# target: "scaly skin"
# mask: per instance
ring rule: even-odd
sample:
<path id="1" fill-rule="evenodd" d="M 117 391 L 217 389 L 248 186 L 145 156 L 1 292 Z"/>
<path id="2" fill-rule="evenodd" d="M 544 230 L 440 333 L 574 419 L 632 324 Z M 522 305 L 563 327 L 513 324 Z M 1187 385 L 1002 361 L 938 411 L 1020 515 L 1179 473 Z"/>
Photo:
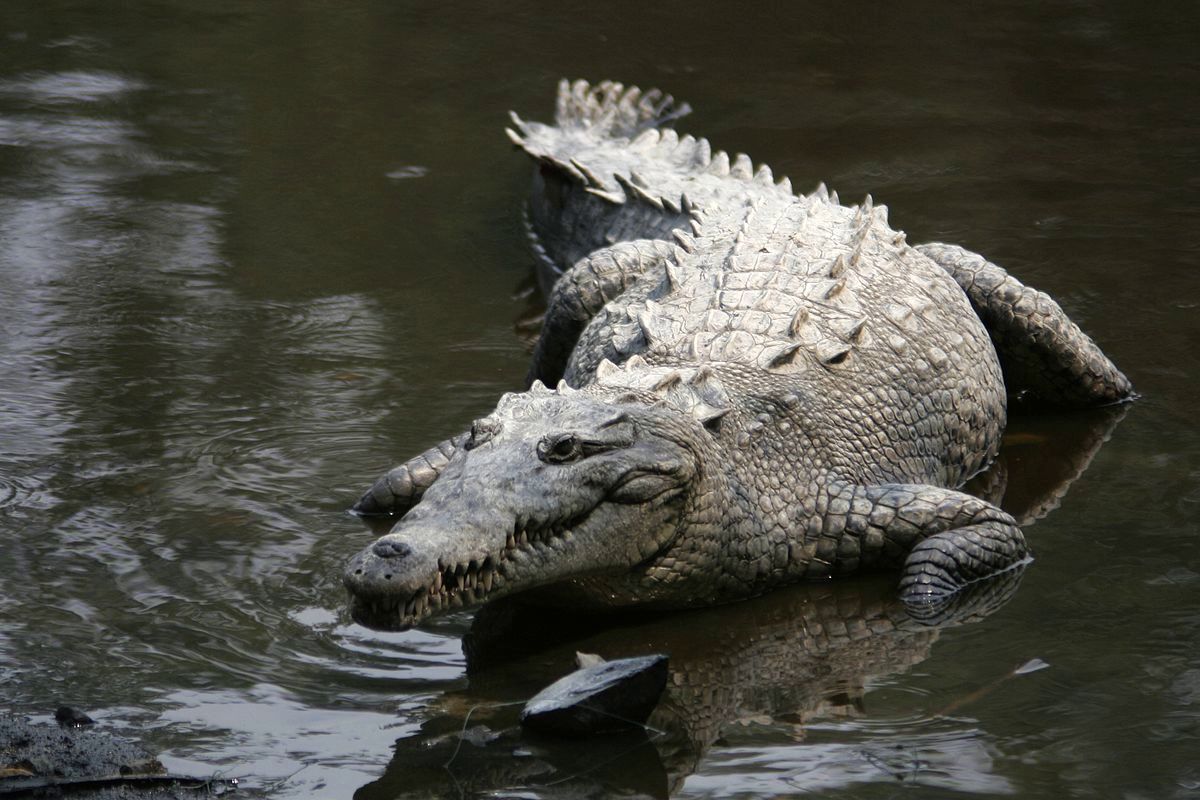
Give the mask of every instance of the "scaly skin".
<path id="1" fill-rule="evenodd" d="M 1015 520 L 996 507 L 955 490 L 994 458 L 1005 423 L 1007 393 L 1023 393 L 1060 405 L 1105 404 L 1131 397 L 1129 382 L 1047 296 L 1023 286 L 980 257 L 949 245 L 910 246 L 889 226 L 883 205 L 844 206 L 823 188 L 803 197 L 740 154 L 734 160 L 698 140 L 654 127 L 681 112 L 668 97 L 610 84 L 561 86 L 556 126 L 521 122 L 508 134 L 537 162 L 528 216 L 543 284 L 554 285 L 527 392 L 509 395 L 471 431 L 392 471 L 360 500 L 358 511 L 406 513 L 391 532 L 350 561 L 345 578 L 358 618 L 383 627 L 412 625 L 433 610 L 548 584 L 560 584 L 563 597 L 586 604 L 682 606 L 723 602 L 760 593 L 780 584 L 874 568 L 902 568 L 900 592 L 909 603 L 939 602 L 971 584 L 1025 564 L 1030 556 Z"/>

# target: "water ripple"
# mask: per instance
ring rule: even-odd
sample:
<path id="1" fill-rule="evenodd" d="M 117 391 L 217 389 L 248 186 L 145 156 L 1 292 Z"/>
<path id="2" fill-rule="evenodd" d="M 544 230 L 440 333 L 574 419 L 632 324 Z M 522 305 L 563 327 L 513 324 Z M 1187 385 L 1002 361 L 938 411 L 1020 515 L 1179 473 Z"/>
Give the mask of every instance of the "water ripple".
<path id="1" fill-rule="evenodd" d="M 146 85 L 137 79 L 111 72 L 99 71 L 65 71 L 61 72 L 39 72 L 29 73 L 0 82 L 0 95 L 11 95 L 42 104 L 91 103 L 113 99 L 128 93 L 145 89 Z"/>
<path id="2" fill-rule="evenodd" d="M 38 477 L 26 474 L 21 475 L 5 474 L 4 466 L 0 464 L 0 510 L 17 507 L 46 508 L 53 504 L 53 497 L 45 488 Z"/>
<path id="3" fill-rule="evenodd" d="M 411 731 L 416 725 L 402 723 L 394 713 L 317 706 L 275 684 L 257 683 L 245 690 L 181 690 L 164 694 L 156 703 L 164 708 L 155 725 L 166 726 L 168 748 L 160 757 L 170 771 L 201 775 L 221 772 L 231 775 L 254 776 L 254 780 L 273 782 L 271 797 L 349 797 L 387 762 L 394 739 Z M 338 753 L 337 759 L 329 759 L 328 753 Z"/>
<path id="4" fill-rule="evenodd" d="M 842 726 L 835 732 L 817 725 L 805 727 L 804 744 L 744 743 L 711 752 L 703 770 L 688 779 L 688 794 L 774 796 L 805 792 L 835 791 L 867 783 L 904 783 L 970 793 L 1009 794 L 1015 790 L 1007 777 L 996 770 L 996 756 L 987 737 L 971 725 L 949 725 L 944 722 L 937 726 L 941 730 L 920 732 L 903 724 L 889 735 Z"/>

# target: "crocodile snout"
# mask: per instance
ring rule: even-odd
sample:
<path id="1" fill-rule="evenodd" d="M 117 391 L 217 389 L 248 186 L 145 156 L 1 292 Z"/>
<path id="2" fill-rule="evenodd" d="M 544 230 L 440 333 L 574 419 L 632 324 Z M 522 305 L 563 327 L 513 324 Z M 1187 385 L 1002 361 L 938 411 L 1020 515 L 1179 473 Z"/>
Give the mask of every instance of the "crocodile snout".
<path id="1" fill-rule="evenodd" d="M 400 559 L 412 554 L 412 549 L 407 543 L 399 541 L 387 539 L 381 539 L 372 546 L 372 551 L 377 557 L 385 559 Z"/>

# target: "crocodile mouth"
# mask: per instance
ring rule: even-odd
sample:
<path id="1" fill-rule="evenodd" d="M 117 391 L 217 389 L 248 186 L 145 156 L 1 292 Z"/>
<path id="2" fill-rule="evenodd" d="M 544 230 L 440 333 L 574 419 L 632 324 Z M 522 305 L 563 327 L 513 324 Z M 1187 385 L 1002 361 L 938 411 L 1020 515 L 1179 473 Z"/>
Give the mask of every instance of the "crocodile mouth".
<path id="1" fill-rule="evenodd" d="M 574 540 L 574 529 L 582 520 L 575 520 L 572 525 L 552 526 L 531 529 L 517 524 L 507 536 L 504 548 L 486 557 L 453 562 L 439 557 L 436 570 L 423 586 L 408 594 L 388 593 L 352 594 L 351 615 L 355 622 L 377 630 L 406 630 L 437 614 L 476 605 L 498 593 L 517 576 L 557 555 Z M 394 574 L 384 573 L 384 581 L 391 581 Z M 360 566 L 355 573 L 361 575 L 363 570 Z"/>

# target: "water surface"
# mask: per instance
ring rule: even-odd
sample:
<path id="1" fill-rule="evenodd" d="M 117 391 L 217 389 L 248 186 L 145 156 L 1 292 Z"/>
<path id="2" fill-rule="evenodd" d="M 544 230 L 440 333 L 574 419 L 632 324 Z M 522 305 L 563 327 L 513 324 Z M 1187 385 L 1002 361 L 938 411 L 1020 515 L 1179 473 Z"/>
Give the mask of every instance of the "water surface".
<path id="1" fill-rule="evenodd" d="M 106 725 L 138 735 L 181 772 L 230 774 L 286 797 L 390 797 L 400 793 L 779 795 L 887 796 L 916 783 L 924 796 L 1200 796 L 1200 436 L 1195 432 L 1200 306 L 1200 69 L 1197 7 L 1078 2 L 870 8 L 794 4 L 738 13 L 722 6 L 559 3 L 550 15 L 533 4 L 448 8 L 383 2 L 262 4 L 168 0 L 147 4 L 17 0 L 0 14 L 0 707 L 43 716 L 63 702 L 81 705 Z M 372 534 L 343 511 L 379 471 L 462 428 L 523 380 L 532 298 L 519 213 L 529 169 L 500 132 L 510 107 L 535 120 L 549 117 L 555 81 L 563 75 L 661 85 L 697 109 L 680 127 L 766 162 L 804 188 L 823 180 L 853 201 L 870 191 L 912 241 L 951 240 L 981 252 L 1057 299 L 1131 376 L 1143 399 L 1126 411 L 1014 421 L 999 482 L 1006 506 L 1040 519 L 1028 531 L 1038 559 L 1011 600 L 985 618 L 935 632 L 867 625 L 892 613 L 886 584 L 801 588 L 740 606 L 576 632 L 566 623 L 541 645 L 515 634 L 503 658 L 464 657 L 473 615 L 464 613 L 403 634 L 378 634 L 349 622 L 339 568 Z M 700 682 L 680 681 L 675 732 L 580 753 L 522 739 L 510 729 L 516 703 L 565 670 L 576 644 L 616 655 L 667 646 Z M 813 632 L 831 625 L 873 631 L 852 651 Z M 486 725 L 445 770 L 448 740 L 463 725 Z M 1050 667 L 1007 679 L 1010 670 L 1037 657 Z"/>

